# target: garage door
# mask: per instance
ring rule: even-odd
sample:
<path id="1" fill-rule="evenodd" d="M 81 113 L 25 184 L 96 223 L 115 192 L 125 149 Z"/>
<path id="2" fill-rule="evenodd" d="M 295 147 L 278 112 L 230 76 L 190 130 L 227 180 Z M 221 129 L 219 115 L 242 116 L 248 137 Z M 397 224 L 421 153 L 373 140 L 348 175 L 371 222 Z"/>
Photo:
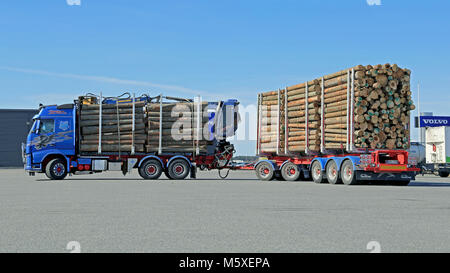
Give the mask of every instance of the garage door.
<path id="1" fill-rule="evenodd" d="M 21 152 L 21 143 L 26 142 L 26 138 L 32 124 L 32 117 L 39 111 L 35 110 L 4 109 L 0 109 L 0 167 L 23 167 Z"/>

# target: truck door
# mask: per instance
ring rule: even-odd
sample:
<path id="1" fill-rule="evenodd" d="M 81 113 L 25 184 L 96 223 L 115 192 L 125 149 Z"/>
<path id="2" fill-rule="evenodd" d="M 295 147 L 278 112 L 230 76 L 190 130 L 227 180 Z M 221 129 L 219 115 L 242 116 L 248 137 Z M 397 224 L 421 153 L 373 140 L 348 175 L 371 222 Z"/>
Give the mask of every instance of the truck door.
<path id="1" fill-rule="evenodd" d="M 59 118 L 55 119 L 49 118 L 42 118 L 37 121 L 36 129 L 31 134 L 32 141 L 30 143 L 30 148 L 33 155 L 33 163 L 41 163 L 44 157 L 48 154 L 54 152 L 61 153 L 65 155 L 72 154 L 74 145 L 74 133 L 71 118 Z"/>

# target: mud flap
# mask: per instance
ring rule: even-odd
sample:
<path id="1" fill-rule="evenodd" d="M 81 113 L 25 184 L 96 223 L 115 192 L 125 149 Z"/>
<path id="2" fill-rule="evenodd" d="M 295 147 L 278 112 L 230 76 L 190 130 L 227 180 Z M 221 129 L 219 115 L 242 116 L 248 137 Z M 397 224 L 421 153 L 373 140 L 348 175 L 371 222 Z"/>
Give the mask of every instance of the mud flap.
<path id="1" fill-rule="evenodd" d="M 415 174 L 414 172 L 392 173 L 377 173 L 361 171 L 356 171 L 356 176 L 357 180 L 365 181 L 366 180 L 388 181 L 400 181 L 415 180 Z"/>
<path id="2" fill-rule="evenodd" d="M 191 164 L 190 177 L 190 178 L 195 179 L 196 179 L 196 166 L 192 165 Z"/>

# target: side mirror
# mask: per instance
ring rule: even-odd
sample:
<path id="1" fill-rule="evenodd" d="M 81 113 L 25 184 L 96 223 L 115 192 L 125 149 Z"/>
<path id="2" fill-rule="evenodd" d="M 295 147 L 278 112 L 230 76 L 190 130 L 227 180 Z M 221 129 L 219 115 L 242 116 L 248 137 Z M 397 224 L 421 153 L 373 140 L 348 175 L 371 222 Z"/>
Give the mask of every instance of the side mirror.
<path id="1" fill-rule="evenodd" d="M 40 127 L 41 121 L 39 120 L 37 120 L 35 131 L 35 134 L 39 134 Z"/>

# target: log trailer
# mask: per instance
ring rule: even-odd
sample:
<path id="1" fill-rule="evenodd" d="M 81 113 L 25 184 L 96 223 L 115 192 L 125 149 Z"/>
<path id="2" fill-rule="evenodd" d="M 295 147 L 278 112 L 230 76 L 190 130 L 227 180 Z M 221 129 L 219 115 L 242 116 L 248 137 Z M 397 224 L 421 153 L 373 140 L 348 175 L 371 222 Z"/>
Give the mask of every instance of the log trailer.
<path id="1" fill-rule="evenodd" d="M 89 96 L 99 101 L 95 119 L 89 121 L 97 126 L 98 134 L 92 141 L 97 145 L 95 151 L 83 151 L 81 147 L 91 148 L 93 145 L 83 146 L 80 110 L 84 107 L 82 97 L 70 104 L 60 105 L 40 106 L 40 111 L 33 119 L 34 123 L 28 135 L 26 144 L 22 145 L 22 152 L 25 170 L 33 177 L 36 173 L 45 173 L 47 177 L 53 180 L 62 180 L 68 175 L 88 174 L 99 173 L 105 171 L 119 171 L 125 175 L 134 169 L 138 169 L 140 176 L 145 179 L 158 179 L 163 172 L 170 179 L 184 179 L 190 174 L 191 179 L 196 177 L 196 169 L 220 169 L 226 166 L 234 152 L 234 146 L 226 141 L 226 137 L 234 135 L 239 118 L 238 109 L 239 102 L 233 99 L 215 102 L 202 102 L 200 98 L 196 100 L 159 96 L 152 98 L 147 95 L 136 97 L 129 94 L 128 98 L 115 97 Z M 193 125 L 189 132 L 192 137 L 190 147 L 183 146 L 182 150 L 172 149 L 164 146 L 166 137 L 163 133 L 166 127 L 162 127 L 166 120 L 177 118 L 163 116 L 163 108 L 170 103 L 174 104 L 178 103 L 191 104 Z M 160 139 L 146 146 L 137 146 L 138 141 L 136 137 L 138 127 L 135 118 L 137 110 L 143 113 L 147 104 L 159 105 L 160 114 L 152 118 L 160 124 L 156 129 L 156 136 L 149 134 L 145 142 Z M 129 124 L 121 125 L 120 114 L 125 103 L 130 117 Z M 198 140 L 204 130 L 208 131 L 209 137 L 206 141 L 207 145 L 199 150 Z M 125 140 L 123 134 L 120 130 L 125 127 L 130 130 L 129 139 Z M 112 147 L 104 143 L 111 143 L 111 138 L 117 146 L 117 150 L 107 150 L 105 146 Z M 116 130 L 105 135 L 106 128 L 105 124 L 111 125 Z M 200 120 L 206 116 L 206 128 L 201 128 Z M 146 134 L 151 131 L 146 127 L 139 129 Z M 115 110 L 117 110 L 117 120 L 115 120 Z"/>
<path id="2" fill-rule="evenodd" d="M 410 181 L 415 179 L 416 174 L 420 171 L 414 158 L 408 158 L 408 151 L 404 149 L 368 148 L 355 147 L 356 140 L 355 127 L 355 69 L 339 72 L 341 77 L 345 77 L 340 97 L 344 97 L 342 111 L 345 116 L 342 119 L 342 131 L 345 139 L 339 147 L 328 148 L 323 134 L 313 140 L 321 139 L 317 150 L 309 149 L 312 141 L 309 137 L 308 130 L 316 129 L 325 132 L 326 118 L 320 114 L 320 121 L 313 125 L 308 118 L 308 106 L 307 102 L 304 110 L 306 117 L 301 127 L 306 130 L 305 144 L 301 150 L 290 151 L 289 132 L 292 128 L 289 123 L 288 107 L 289 103 L 289 88 L 275 92 L 270 92 L 269 96 L 276 97 L 270 105 L 277 111 L 269 112 L 263 102 L 263 93 L 258 95 L 257 140 L 256 145 L 257 155 L 264 159 L 260 160 L 253 165 L 257 176 L 261 180 L 269 180 L 276 179 L 289 181 L 302 180 L 312 180 L 316 183 L 344 184 L 351 185 L 372 182 L 387 183 L 395 185 L 408 185 Z M 318 90 L 314 90 L 320 100 L 324 102 L 324 78 L 318 80 L 321 84 Z M 263 147 L 262 139 L 267 135 L 267 131 L 275 136 L 271 139 L 266 136 L 267 141 L 273 143 L 272 150 Z M 304 93 L 304 101 L 308 102 L 308 81 L 303 85 Z M 272 130 L 264 125 L 264 119 L 272 121 Z M 409 122 L 405 122 L 403 129 L 409 132 Z M 326 103 L 321 103 L 320 113 L 324 113 L 324 107 Z M 271 115 L 263 115 L 267 112 Z M 409 135 L 407 141 L 409 147 Z"/>

